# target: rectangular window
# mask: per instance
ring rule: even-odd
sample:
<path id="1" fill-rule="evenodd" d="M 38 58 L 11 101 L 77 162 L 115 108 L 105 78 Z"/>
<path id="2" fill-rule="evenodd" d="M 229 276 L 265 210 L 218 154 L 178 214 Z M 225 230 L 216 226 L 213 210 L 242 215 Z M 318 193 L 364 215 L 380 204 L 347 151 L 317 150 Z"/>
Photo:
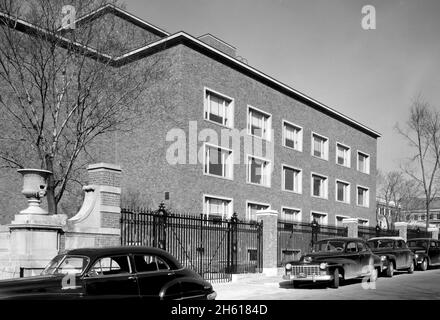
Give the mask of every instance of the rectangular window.
<path id="1" fill-rule="evenodd" d="M 271 165 L 269 161 L 251 156 L 248 156 L 248 183 L 256 184 L 265 186 L 270 187 L 271 183 Z"/>
<path id="2" fill-rule="evenodd" d="M 209 175 L 213 175 L 229 179 L 233 179 L 233 156 L 231 150 L 226 149 L 216 146 L 205 144 L 204 173 Z"/>
<path id="3" fill-rule="evenodd" d="M 214 218 L 219 217 L 222 219 L 228 219 L 232 216 L 233 212 L 232 201 L 231 199 L 220 198 L 218 197 L 204 196 L 204 213 L 207 218 Z"/>
<path id="4" fill-rule="evenodd" d="M 281 212 L 280 219 L 281 221 L 288 222 L 301 222 L 302 218 L 301 217 L 301 210 L 298 209 L 288 208 L 283 207 Z"/>
<path id="5" fill-rule="evenodd" d="M 298 151 L 302 151 L 302 143 L 303 135 L 302 133 L 303 131 L 301 127 L 297 126 L 287 122 L 288 121 L 283 121 L 283 146 L 288 147 Z"/>
<path id="6" fill-rule="evenodd" d="M 315 220 L 317 221 L 319 225 L 327 225 L 328 223 L 328 215 L 326 213 L 316 212 L 312 212 L 311 215 L 311 223 L 314 219 Z"/>
<path id="7" fill-rule="evenodd" d="M 367 188 L 358 186 L 357 189 L 357 205 L 359 206 L 368 207 L 369 205 L 369 189 Z"/>
<path id="8" fill-rule="evenodd" d="M 358 163 L 357 167 L 358 171 L 368 174 L 369 174 L 370 170 L 370 166 L 369 155 L 366 154 L 361 152 L 358 152 Z"/>
<path id="9" fill-rule="evenodd" d="M 340 202 L 349 203 L 350 203 L 350 184 L 346 182 L 338 180 L 336 180 L 336 200 Z"/>
<path id="10" fill-rule="evenodd" d="M 265 204 L 253 203 L 248 202 L 247 205 L 247 220 L 250 221 L 257 221 L 256 212 L 261 210 L 265 210 L 270 208 L 270 205 Z"/>
<path id="11" fill-rule="evenodd" d="M 328 160 L 328 140 L 327 138 L 314 133 L 312 133 L 312 155 L 319 158 L 326 160 Z"/>
<path id="12" fill-rule="evenodd" d="M 327 198 L 328 180 L 326 177 L 315 174 L 312 174 L 312 195 L 318 197 L 323 198 Z"/>
<path id="13" fill-rule="evenodd" d="M 213 91 L 205 88 L 204 107 L 204 117 L 205 119 L 225 126 L 231 128 L 233 128 L 234 101 L 234 100 L 230 98 Z"/>
<path id="14" fill-rule="evenodd" d="M 287 166 L 283 166 L 283 190 L 288 191 L 296 192 L 297 193 L 301 193 L 302 191 L 302 175 L 301 170 L 293 168 Z"/>
<path id="15" fill-rule="evenodd" d="M 358 218 L 358 224 L 362 226 L 368 226 L 369 224 L 369 220 L 367 219 Z"/>
<path id="16" fill-rule="evenodd" d="M 251 107 L 248 107 L 248 134 L 262 138 L 262 139 L 271 140 L 271 115 Z"/>
<path id="17" fill-rule="evenodd" d="M 343 227 L 343 220 L 349 218 L 348 216 L 343 216 L 337 215 L 335 218 L 336 222 L 335 220 L 336 223 L 334 224 L 338 227 Z"/>
<path id="18" fill-rule="evenodd" d="M 336 163 L 343 166 L 348 167 L 350 167 L 350 148 L 339 143 L 337 143 L 336 152 Z"/>

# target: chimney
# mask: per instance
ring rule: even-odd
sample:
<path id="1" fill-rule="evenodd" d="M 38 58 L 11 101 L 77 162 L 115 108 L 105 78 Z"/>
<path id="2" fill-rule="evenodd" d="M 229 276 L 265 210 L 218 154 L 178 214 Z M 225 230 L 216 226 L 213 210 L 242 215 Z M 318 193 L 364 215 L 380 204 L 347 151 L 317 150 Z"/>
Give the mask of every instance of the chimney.
<path id="1" fill-rule="evenodd" d="M 232 57 L 236 58 L 236 49 L 235 47 L 216 37 L 208 33 L 199 37 L 198 38 L 198 39 L 212 47 Z"/>

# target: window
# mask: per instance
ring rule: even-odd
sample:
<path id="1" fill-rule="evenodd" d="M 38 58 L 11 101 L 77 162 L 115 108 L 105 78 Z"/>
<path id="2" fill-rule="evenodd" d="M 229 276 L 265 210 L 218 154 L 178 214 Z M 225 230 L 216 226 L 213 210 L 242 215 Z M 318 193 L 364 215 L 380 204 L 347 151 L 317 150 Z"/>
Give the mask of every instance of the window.
<path id="1" fill-rule="evenodd" d="M 338 227 L 343 227 L 343 220 L 348 218 L 350 217 L 346 216 L 336 215 L 335 220 L 335 225 Z"/>
<path id="2" fill-rule="evenodd" d="M 350 167 L 350 157 L 351 151 L 350 153 L 350 148 L 339 143 L 337 143 L 336 150 L 336 163 L 343 166 L 348 167 Z"/>
<path id="3" fill-rule="evenodd" d="M 283 166 L 282 186 L 283 190 L 287 191 L 291 191 L 297 193 L 301 193 L 302 191 L 302 175 L 301 170 L 286 166 Z"/>
<path id="4" fill-rule="evenodd" d="M 207 218 L 220 217 L 223 219 L 228 219 L 233 215 L 233 210 L 232 199 L 228 199 L 224 198 L 208 196 L 204 196 L 204 213 Z"/>
<path id="5" fill-rule="evenodd" d="M 233 128 L 234 101 L 234 100 L 230 98 L 205 88 L 204 107 L 204 117 L 205 119 L 228 127 Z"/>
<path id="6" fill-rule="evenodd" d="M 358 152 L 358 163 L 357 167 L 358 171 L 368 174 L 369 174 L 370 168 L 369 154 L 368 156 L 367 154 L 360 152 Z"/>
<path id="7" fill-rule="evenodd" d="M 251 156 L 248 156 L 248 183 L 256 184 L 265 186 L 270 187 L 271 183 L 271 166 L 269 161 Z"/>
<path id="8" fill-rule="evenodd" d="M 328 194 L 327 192 L 328 186 L 327 188 L 328 183 L 328 179 L 326 177 L 315 174 L 312 174 L 312 195 L 316 197 L 325 198 L 327 198 Z"/>
<path id="9" fill-rule="evenodd" d="M 291 222 L 301 222 L 301 210 L 292 208 L 287 208 L 283 207 L 281 211 L 280 221 Z"/>
<path id="10" fill-rule="evenodd" d="M 312 133 L 312 155 L 319 158 L 326 160 L 328 160 L 328 140 L 327 138 L 314 133 Z"/>
<path id="11" fill-rule="evenodd" d="M 170 270 L 170 268 L 168 264 L 160 258 L 156 256 L 152 255 L 134 255 L 135 266 L 137 272 L 152 272 L 162 270 Z"/>
<path id="12" fill-rule="evenodd" d="M 256 212 L 261 210 L 265 210 L 270 208 L 270 205 L 265 204 L 253 203 L 248 202 L 247 205 L 247 220 L 250 221 L 257 221 Z"/>
<path id="13" fill-rule="evenodd" d="M 350 203 L 350 184 L 346 182 L 338 180 L 336 180 L 336 200 L 340 202 L 349 203 Z"/>
<path id="14" fill-rule="evenodd" d="M 369 220 L 367 219 L 358 218 L 358 224 L 361 226 L 368 226 L 369 224 Z"/>
<path id="15" fill-rule="evenodd" d="M 357 189 L 357 205 L 359 206 L 368 207 L 369 205 L 369 189 L 367 188 L 358 186 Z"/>
<path id="16" fill-rule="evenodd" d="M 302 143 L 303 135 L 302 133 L 303 131 L 301 127 L 294 125 L 286 121 L 283 121 L 283 145 L 286 147 L 291 148 L 298 151 L 302 151 Z"/>
<path id="17" fill-rule="evenodd" d="M 319 225 L 327 225 L 328 223 L 328 215 L 326 213 L 316 212 L 312 212 L 311 215 L 311 221 L 315 220 L 317 221 Z"/>
<path id="18" fill-rule="evenodd" d="M 248 134 L 262 138 L 262 139 L 271 140 L 271 115 L 256 109 L 252 107 L 248 107 Z"/>
<path id="19" fill-rule="evenodd" d="M 211 145 L 205 144 L 204 173 L 209 175 L 213 175 L 229 179 L 233 179 L 233 158 L 232 151 L 230 150 Z"/>
<path id="20" fill-rule="evenodd" d="M 131 272 L 129 260 L 128 256 L 118 256 L 114 257 L 107 257 L 99 259 L 92 267 L 89 272 L 89 276 L 103 276 L 119 274 L 126 274 Z"/>

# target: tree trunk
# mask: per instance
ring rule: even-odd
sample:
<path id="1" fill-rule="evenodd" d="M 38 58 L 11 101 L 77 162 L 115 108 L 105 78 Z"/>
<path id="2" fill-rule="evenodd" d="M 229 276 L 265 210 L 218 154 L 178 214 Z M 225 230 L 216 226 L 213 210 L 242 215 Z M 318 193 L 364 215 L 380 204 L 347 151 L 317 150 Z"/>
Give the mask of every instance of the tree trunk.
<path id="1" fill-rule="evenodd" d="M 48 176 L 47 187 L 47 196 L 48 210 L 49 214 L 57 214 L 57 205 L 55 199 L 55 181 L 53 173 L 53 156 L 48 154 L 45 158 L 46 169 L 52 172 L 52 174 Z"/>
<path id="2" fill-rule="evenodd" d="M 430 219 L 429 214 L 430 216 L 430 210 L 429 205 L 430 207 L 429 199 L 427 199 L 426 204 L 426 229 L 430 228 L 429 227 L 429 223 Z"/>

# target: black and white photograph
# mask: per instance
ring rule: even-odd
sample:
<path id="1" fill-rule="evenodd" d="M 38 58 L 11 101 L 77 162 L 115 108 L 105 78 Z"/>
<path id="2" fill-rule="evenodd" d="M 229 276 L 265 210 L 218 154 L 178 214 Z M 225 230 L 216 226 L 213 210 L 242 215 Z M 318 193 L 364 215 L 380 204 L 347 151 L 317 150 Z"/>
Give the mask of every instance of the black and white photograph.
<path id="1" fill-rule="evenodd" d="M 163 318 L 182 319 L 239 317 L 273 319 L 274 301 L 396 301 L 440 299 L 440 0 L 427 0 L 0 0 L 0 300 L 19 301 L 133 301 L 140 303 L 167 301 L 162 307 Z"/>

